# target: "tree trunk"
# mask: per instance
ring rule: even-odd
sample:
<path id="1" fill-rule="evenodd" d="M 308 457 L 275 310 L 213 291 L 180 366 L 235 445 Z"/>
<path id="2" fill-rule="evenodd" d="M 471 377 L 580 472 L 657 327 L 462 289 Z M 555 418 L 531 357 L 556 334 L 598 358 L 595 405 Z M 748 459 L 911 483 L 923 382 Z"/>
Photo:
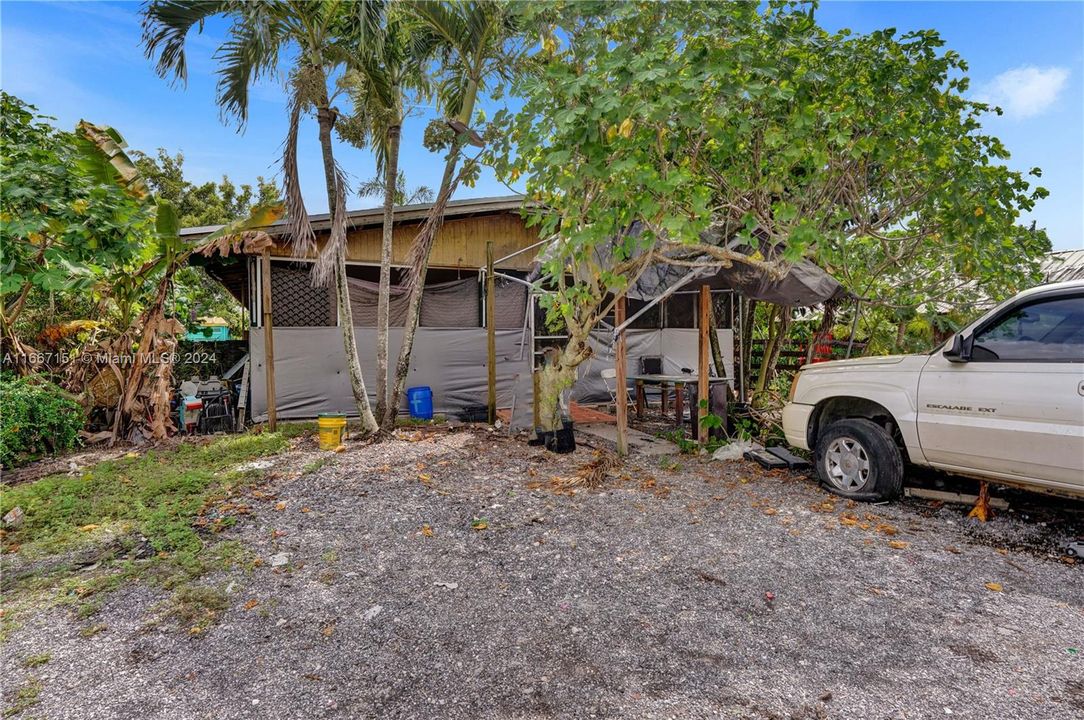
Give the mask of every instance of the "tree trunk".
<path id="1" fill-rule="evenodd" d="M 896 352 L 900 350 L 904 343 L 906 338 L 907 324 L 908 324 L 906 320 L 900 320 L 897 325 L 897 330 L 893 348 Z"/>
<path id="2" fill-rule="evenodd" d="M 376 415 L 383 427 L 393 426 L 398 406 L 389 402 L 388 360 L 391 270 L 393 239 L 394 210 L 401 129 L 400 125 L 392 125 L 387 130 L 387 155 L 385 159 L 385 189 L 378 303 L 377 380 L 377 404 Z M 396 410 L 389 419 L 389 409 L 393 406 Z"/>
<path id="3" fill-rule="evenodd" d="M 342 329 L 344 348 L 352 391 L 363 431 L 367 434 L 378 432 L 379 428 L 371 409 L 362 373 L 355 337 L 346 271 L 344 243 L 341 247 L 325 249 L 335 253 L 334 266 L 338 315 Z M 325 173 L 325 180 L 330 212 L 334 223 L 337 217 L 345 222 L 345 213 L 336 211 L 343 202 L 344 195 L 340 190 L 333 154 L 331 134 L 335 120 L 333 111 L 326 102 L 317 111 L 320 142 Z"/>
<path id="4" fill-rule="evenodd" d="M 743 303 L 743 311 L 741 315 L 740 341 L 741 347 L 741 394 L 740 401 L 748 401 L 751 395 L 748 385 L 751 379 L 752 369 L 752 339 L 757 301 L 741 298 L 739 301 Z"/>
<path id="5" fill-rule="evenodd" d="M 412 247 L 412 266 L 410 271 L 408 307 L 403 336 L 387 412 L 382 424 L 385 429 L 393 427 L 409 371 L 413 344 L 420 318 L 421 305 L 430 254 L 448 202 L 455 188 L 453 182 L 458 164 L 461 143 L 457 137 L 450 151 L 436 200 Z M 473 80 L 468 83 L 459 115 L 457 119 L 465 125 L 469 126 L 478 91 L 478 84 Z"/>
<path id="6" fill-rule="evenodd" d="M 786 341 L 790 326 L 791 310 L 789 306 L 783 306 L 773 305 L 769 317 L 769 338 L 766 344 L 756 387 L 757 394 L 764 392 L 775 373 L 775 368 L 782 348 Z"/>
<path id="7" fill-rule="evenodd" d="M 710 349 L 715 372 L 717 377 L 727 377 L 726 368 L 718 336 L 718 324 L 715 311 L 715 305 L 713 301 L 710 308 L 709 323 L 709 337 Z M 728 402 L 734 400 L 737 392 L 737 387 L 735 378 L 729 377 L 730 383 L 724 385 L 727 389 Z"/>
<path id="8" fill-rule="evenodd" d="M 539 425 L 543 431 L 552 431 L 560 428 L 562 422 L 560 401 L 562 393 L 573 385 L 577 376 L 576 368 L 592 354 L 585 338 L 570 337 L 555 362 L 546 365 L 539 372 L 539 380 L 538 384 L 539 394 L 534 400 L 538 405 Z"/>

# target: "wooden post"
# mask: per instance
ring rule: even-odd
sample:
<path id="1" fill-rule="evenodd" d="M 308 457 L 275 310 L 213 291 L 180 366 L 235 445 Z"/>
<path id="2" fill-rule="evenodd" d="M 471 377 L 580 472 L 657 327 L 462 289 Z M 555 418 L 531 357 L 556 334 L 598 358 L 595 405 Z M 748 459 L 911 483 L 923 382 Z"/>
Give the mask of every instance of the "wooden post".
<path id="1" fill-rule="evenodd" d="M 617 433 L 617 451 L 619 455 L 624 456 L 628 454 L 627 428 L 628 424 L 627 359 L 627 343 L 624 330 L 618 336 L 616 340 L 615 365 Z M 615 326 L 620 326 L 626 320 L 626 299 L 623 295 L 616 300 L 614 311 Z"/>
<path id="2" fill-rule="evenodd" d="M 708 440 L 708 432 L 701 421 L 708 413 L 710 355 L 710 340 L 709 335 L 712 325 L 710 316 L 711 310 L 711 301 L 710 288 L 706 283 L 700 286 L 699 301 L 699 347 L 698 368 L 697 401 L 698 410 L 697 417 L 697 437 L 702 444 Z"/>
<path id="3" fill-rule="evenodd" d="M 496 420 L 496 357 L 495 324 L 494 320 L 495 308 L 494 248 L 494 243 L 491 239 L 486 246 L 486 279 L 485 298 L 487 338 L 488 405 L 488 421 L 492 426 Z"/>
<path id="4" fill-rule="evenodd" d="M 274 353 L 272 307 L 271 276 L 270 249 L 265 249 L 262 258 L 262 271 L 261 275 L 262 295 L 262 315 L 264 335 L 265 369 L 268 422 L 268 429 L 273 432 L 277 430 L 277 422 L 274 369 Z"/>
<path id="5" fill-rule="evenodd" d="M 533 425 L 531 430 L 540 427 L 540 410 L 539 406 L 540 382 L 540 371 L 536 369 L 532 371 L 533 390 L 532 399 L 532 418 Z"/>
<path id="6" fill-rule="evenodd" d="M 635 406 L 637 419 L 642 421 L 646 403 L 645 390 L 645 382 L 641 379 L 637 379 L 635 385 L 635 398 L 636 404 Z"/>

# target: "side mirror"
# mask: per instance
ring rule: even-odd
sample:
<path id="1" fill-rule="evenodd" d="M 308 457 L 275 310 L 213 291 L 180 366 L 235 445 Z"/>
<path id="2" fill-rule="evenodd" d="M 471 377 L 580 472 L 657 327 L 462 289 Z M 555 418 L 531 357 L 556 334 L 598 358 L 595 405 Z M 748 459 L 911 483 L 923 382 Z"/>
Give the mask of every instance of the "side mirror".
<path id="1" fill-rule="evenodd" d="M 951 362 L 958 363 L 966 363 L 971 359 L 972 337 L 960 334 L 956 334 L 953 338 L 952 345 L 942 353 L 945 358 Z"/>

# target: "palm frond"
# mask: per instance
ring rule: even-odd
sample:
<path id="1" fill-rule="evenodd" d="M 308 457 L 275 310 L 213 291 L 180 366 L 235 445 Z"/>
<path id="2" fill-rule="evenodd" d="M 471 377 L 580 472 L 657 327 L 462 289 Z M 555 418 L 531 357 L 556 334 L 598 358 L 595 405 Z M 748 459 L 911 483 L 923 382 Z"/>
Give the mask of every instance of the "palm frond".
<path id="1" fill-rule="evenodd" d="M 230 9 L 233 3 L 228 0 L 152 0 L 145 3 L 141 11 L 142 41 L 146 57 L 156 61 L 156 72 L 161 77 L 173 76 L 174 81 L 187 82 L 187 62 L 185 52 L 187 34 L 194 28 L 201 33 L 206 19 Z"/>
<path id="2" fill-rule="evenodd" d="M 295 92 L 290 105 L 290 118 L 288 134 L 284 144 L 282 164 L 284 183 L 284 194 L 287 217 L 287 230 L 294 257 L 309 257 L 316 249 L 315 234 L 311 225 L 302 195 L 298 171 L 297 154 L 297 144 L 303 101 Z"/>
<path id="3" fill-rule="evenodd" d="M 331 210 L 332 220 L 328 241 L 313 265 L 310 275 L 313 285 L 319 287 L 326 287 L 331 281 L 337 266 L 346 250 L 347 237 L 346 226 L 346 176 L 340 165 L 335 166 L 335 191 L 334 195 L 335 203 Z"/>
<path id="4" fill-rule="evenodd" d="M 242 126 L 247 121 L 250 86 L 264 77 L 273 75 L 277 66 L 280 49 L 286 38 L 285 28 L 272 10 L 274 6 L 270 4 L 251 3 L 239 14 L 231 26 L 229 39 L 215 52 L 215 59 L 221 63 L 217 71 L 219 78 L 217 86 L 218 102 L 224 114 L 235 116 Z"/>

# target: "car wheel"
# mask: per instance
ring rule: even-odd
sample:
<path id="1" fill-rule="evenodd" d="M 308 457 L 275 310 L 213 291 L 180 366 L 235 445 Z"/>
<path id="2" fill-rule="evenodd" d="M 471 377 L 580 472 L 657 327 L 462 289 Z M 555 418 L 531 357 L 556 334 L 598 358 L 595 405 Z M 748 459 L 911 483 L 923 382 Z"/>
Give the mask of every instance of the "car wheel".
<path id="1" fill-rule="evenodd" d="M 858 500 L 884 500 L 897 496 L 902 488 L 903 470 L 902 456 L 893 439 L 884 428 L 868 420 L 860 418 L 850 418 L 833 422 L 821 432 L 816 445 L 816 465 L 818 476 L 827 489 L 839 495 Z"/>

